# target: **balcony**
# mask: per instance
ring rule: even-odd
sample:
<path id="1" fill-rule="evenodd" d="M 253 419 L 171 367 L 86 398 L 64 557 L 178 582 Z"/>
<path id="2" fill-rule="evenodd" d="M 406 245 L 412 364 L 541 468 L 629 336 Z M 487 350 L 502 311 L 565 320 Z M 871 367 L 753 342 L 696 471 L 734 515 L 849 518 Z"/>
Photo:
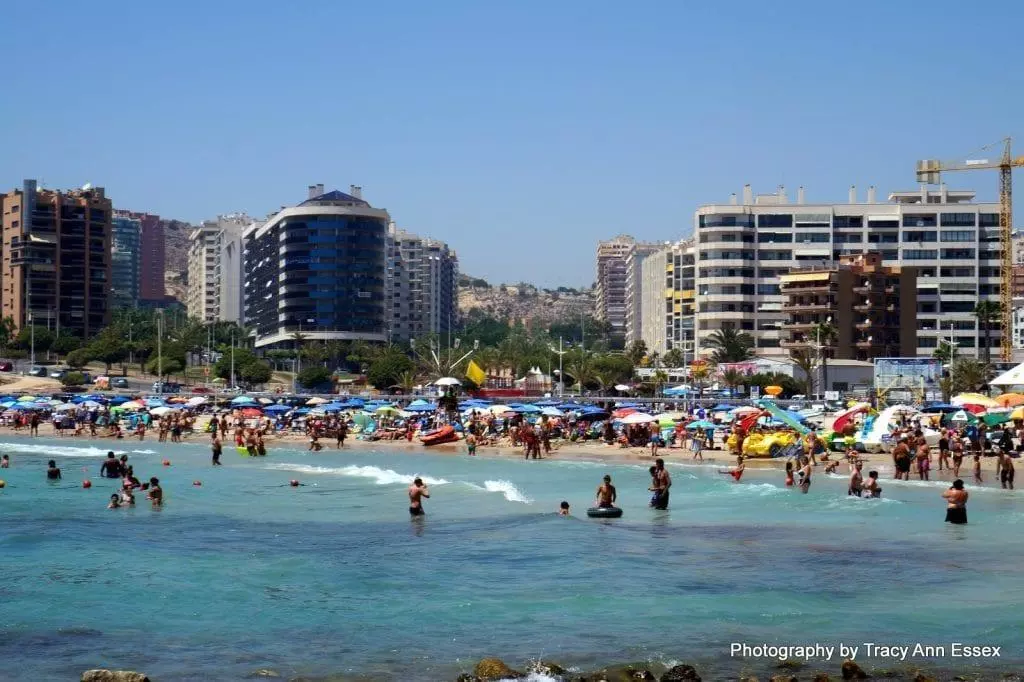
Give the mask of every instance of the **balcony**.
<path id="1" fill-rule="evenodd" d="M 806 312 L 810 313 L 817 312 L 829 312 L 833 310 L 834 304 L 830 302 L 817 302 L 807 303 L 787 302 L 782 304 L 781 309 L 782 312 Z"/>
<path id="2" fill-rule="evenodd" d="M 780 292 L 793 295 L 801 293 L 836 293 L 836 288 L 829 282 L 812 283 L 796 282 L 786 283 L 784 282 L 780 284 Z"/>

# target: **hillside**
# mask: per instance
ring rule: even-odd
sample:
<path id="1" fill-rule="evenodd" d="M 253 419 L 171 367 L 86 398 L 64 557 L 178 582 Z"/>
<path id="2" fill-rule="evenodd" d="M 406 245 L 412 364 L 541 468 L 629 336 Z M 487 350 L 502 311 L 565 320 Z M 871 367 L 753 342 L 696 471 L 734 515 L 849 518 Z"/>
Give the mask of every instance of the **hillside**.
<path id="1" fill-rule="evenodd" d="M 561 287 L 554 289 L 545 289 L 526 283 L 491 285 L 482 279 L 462 274 L 459 279 L 458 302 L 460 312 L 463 316 L 476 309 L 491 316 L 502 317 L 528 324 L 546 324 L 573 318 L 583 314 L 590 316 L 594 311 L 595 300 L 593 289 L 576 289 Z"/>

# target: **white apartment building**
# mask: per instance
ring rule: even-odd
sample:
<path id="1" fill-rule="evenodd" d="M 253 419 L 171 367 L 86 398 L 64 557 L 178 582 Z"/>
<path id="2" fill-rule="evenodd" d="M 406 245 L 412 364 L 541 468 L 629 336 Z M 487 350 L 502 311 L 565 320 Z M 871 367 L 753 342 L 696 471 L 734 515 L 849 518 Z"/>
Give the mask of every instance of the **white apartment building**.
<path id="1" fill-rule="evenodd" d="M 389 339 L 395 342 L 404 342 L 432 334 L 441 338 L 443 344 L 458 325 L 458 257 L 444 242 L 424 237 L 399 229 L 392 222 L 388 229 L 386 257 L 385 300 L 386 327 Z"/>
<path id="2" fill-rule="evenodd" d="M 596 254 L 596 286 L 595 290 L 596 302 L 595 318 L 610 325 L 612 335 L 627 339 L 627 317 L 637 304 L 639 298 L 632 295 L 636 286 L 635 281 L 630 285 L 629 264 L 634 259 L 662 249 L 662 244 L 638 242 L 630 235 L 620 235 L 610 240 L 599 241 Z"/>
<path id="3" fill-rule="evenodd" d="M 643 340 L 648 350 L 662 355 L 673 348 L 679 348 L 688 360 L 693 360 L 694 342 L 694 294 L 695 246 L 693 240 L 684 240 L 673 244 L 667 244 L 660 250 L 637 259 L 635 268 L 638 272 L 636 290 L 639 301 L 631 306 L 632 310 L 628 318 L 630 333 Z"/>
<path id="4" fill-rule="evenodd" d="M 189 316 L 207 322 L 221 321 L 242 323 L 244 315 L 243 288 L 243 231 L 257 222 L 244 213 L 220 215 L 214 220 L 205 221 L 190 234 L 188 257 L 188 285 L 186 304 Z"/>
<path id="5" fill-rule="evenodd" d="M 884 265 L 917 267 L 918 355 L 931 356 L 941 339 L 954 338 L 962 355 L 977 355 L 984 338 L 972 311 L 979 300 L 999 300 L 1000 264 L 999 205 L 995 203 L 974 203 L 975 192 L 941 188 L 891 193 L 885 201 L 878 201 L 873 187 L 868 190 L 865 202 L 858 201 L 856 189 L 851 187 L 846 204 L 807 204 L 801 187 L 793 204 L 781 186 L 775 194 L 754 196 L 748 184 L 739 199 L 735 194 L 727 204 L 704 205 L 695 212 L 697 307 L 696 345 L 699 352 L 706 350 L 701 341 L 716 330 L 732 326 L 753 336 L 758 355 L 781 357 L 788 353 L 780 347 L 783 299 L 779 292 L 779 275 L 805 265 L 836 260 L 842 254 L 881 252 Z M 1000 331 L 992 330 L 992 348 L 999 348 Z"/>

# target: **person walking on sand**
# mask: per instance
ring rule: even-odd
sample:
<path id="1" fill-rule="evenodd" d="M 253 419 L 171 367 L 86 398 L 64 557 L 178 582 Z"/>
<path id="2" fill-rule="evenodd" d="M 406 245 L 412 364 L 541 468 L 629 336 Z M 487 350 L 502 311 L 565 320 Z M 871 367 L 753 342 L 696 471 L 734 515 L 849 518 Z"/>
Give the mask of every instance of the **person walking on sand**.
<path id="1" fill-rule="evenodd" d="M 412 517 L 425 516 L 425 512 L 422 503 L 422 498 L 430 498 L 429 490 L 424 484 L 421 478 L 417 477 L 408 490 L 408 494 L 410 502 L 409 512 Z"/>
<path id="2" fill-rule="evenodd" d="M 969 495 L 965 489 L 962 479 L 956 479 L 948 490 L 942 493 L 942 497 L 947 501 L 947 508 L 945 522 L 959 525 L 967 523 L 966 505 Z"/>

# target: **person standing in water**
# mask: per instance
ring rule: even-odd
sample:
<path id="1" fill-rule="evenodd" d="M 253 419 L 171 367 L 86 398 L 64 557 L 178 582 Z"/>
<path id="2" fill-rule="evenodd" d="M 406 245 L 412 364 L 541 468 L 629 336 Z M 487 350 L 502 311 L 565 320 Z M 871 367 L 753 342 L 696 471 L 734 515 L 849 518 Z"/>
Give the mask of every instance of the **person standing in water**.
<path id="1" fill-rule="evenodd" d="M 880 498 L 882 489 L 878 484 L 878 472 L 873 470 L 869 472 L 867 480 L 863 484 L 862 495 L 866 494 L 869 498 Z"/>
<path id="2" fill-rule="evenodd" d="M 665 468 L 663 458 L 658 458 L 655 463 L 655 480 L 656 494 L 657 498 L 652 505 L 655 510 L 667 510 L 669 502 L 669 493 L 672 483 L 670 474 Z"/>
<path id="3" fill-rule="evenodd" d="M 216 437 L 216 432 L 215 430 L 211 448 L 212 452 L 212 465 L 216 466 L 222 464 L 220 460 L 223 448 L 220 439 Z"/>
<path id="4" fill-rule="evenodd" d="M 966 505 L 969 495 L 965 489 L 962 479 L 957 479 L 953 483 L 950 489 L 942 493 L 942 497 L 947 501 L 946 522 L 959 525 L 967 523 Z"/>
<path id="5" fill-rule="evenodd" d="M 1014 465 L 1009 452 L 1005 450 L 999 454 L 1000 466 L 999 476 L 1002 489 L 1014 489 Z"/>
<path id="6" fill-rule="evenodd" d="M 56 466 L 55 460 L 49 460 L 48 464 L 47 475 L 47 480 L 58 480 L 62 479 L 61 469 Z"/>
<path id="7" fill-rule="evenodd" d="M 854 465 L 854 469 L 851 473 L 849 481 L 848 495 L 861 497 L 863 490 L 863 482 L 864 484 L 862 473 L 863 464 L 859 461 Z"/>
<path id="8" fill-rule="evenodd" d="M 745 469 L 744 459 L 744 455 L 737 455 L 737 466 L 733 469 L 724 471 L 720 470 L 717 472 L 720 474 L 732 476 L 735 482 L 739 482 Z"/>
<path id="9" fill-rule="evenodd" d="M 800 479 L 799 486 L 801 493 L 807 493 L 811 484 L 812 466 L 810 459 L 806 457 L 803 460 L 803 465 L 798 472 Z"/>
<path id="10" fill-rule="evenodd" d="M 101 466 L 100 475 L 109 478 L 120 478 L 122 474 L 121 463 L 116 459 L 114 451 L 109 451 L 106 459 Z"/>
<path id="11" fill-rule="evenodd" d="M 429 490 L 424 484 L 421 478 L 417 477 L 414 481 L 412 486 L 408 490 L 408 494 L 410 502 L 409 511 L 410 515 L 414 517 L 419 516 L 424 516 L 425 514 L 422 503 L 422 498 L 430 498 Z"/>
<path id="12" fill-rule="evenodd" d="M 600 508 L 614 508 L 617 495 L 615 487 L 611 484 L 611 475 L 604 475 L 602 484 L 598 486 L 596 493 L 597 502 L 596 506 Z"/>

